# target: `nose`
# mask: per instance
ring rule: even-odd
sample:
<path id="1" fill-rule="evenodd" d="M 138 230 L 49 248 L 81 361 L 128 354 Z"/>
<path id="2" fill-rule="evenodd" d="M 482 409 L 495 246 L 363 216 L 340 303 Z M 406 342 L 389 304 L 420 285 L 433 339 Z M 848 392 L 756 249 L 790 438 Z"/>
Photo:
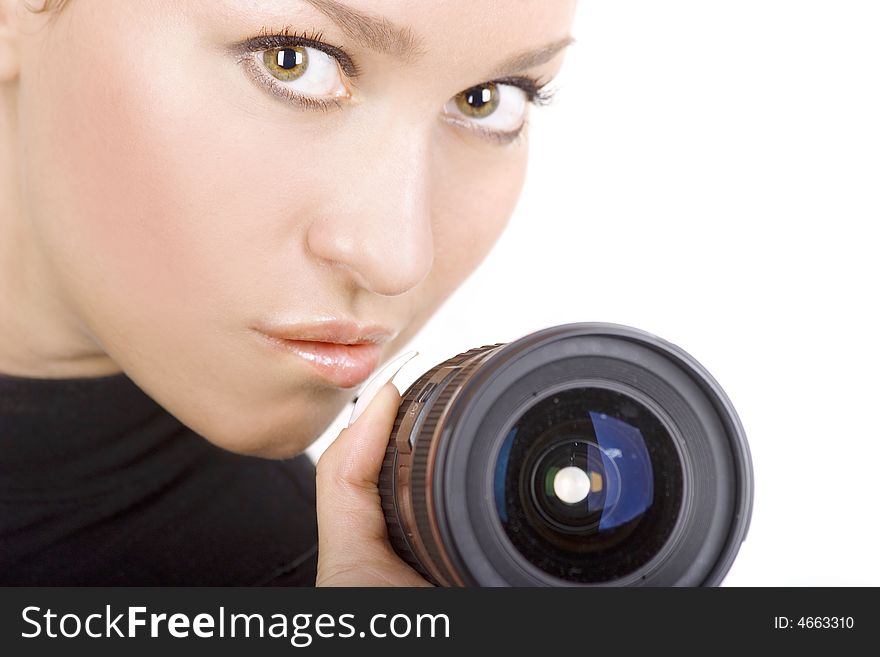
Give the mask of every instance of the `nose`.
<path id="1" fill-rule="evenodd" d="M 361 287 L 386 296 L 399 295 L 413 288 L 427 276 L 433 265 L 434 248 L 431 219 L 429 130 L 399 125 L 388 125 L 386 130 L 371 130 L 370 134 L 354 145 L 340 170 L 334 172 L 335 183 L 319 215 L 308 227 L 307 247 L 314 256 L 344 270 Z"/>

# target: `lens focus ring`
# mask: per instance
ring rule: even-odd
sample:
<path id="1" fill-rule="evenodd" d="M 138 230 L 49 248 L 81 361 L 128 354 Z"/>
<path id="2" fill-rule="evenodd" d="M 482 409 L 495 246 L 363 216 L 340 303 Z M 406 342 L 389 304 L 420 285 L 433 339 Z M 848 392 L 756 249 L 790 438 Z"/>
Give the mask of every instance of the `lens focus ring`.
<path id="1" fill-rule="evenodd" d="M 498 343 L 475 348 L 458 354 L 432 368 L 416 380 L 403 395 L 380 472 L 379 490 L 391 545 L 399 556 L 424 577 L 435 584 L 448 586 L 458 581 L 445 565 L 450 557 L 439 550 L 439 538 L 422 542 L 419 536 L 431 536 L 435 534 L 426 478 L 432 470 L 429 462 L 433 456 L 431 439 L 461 381 L 467 378 L 487 356 L 506 343 Z M 412 425 L 421 421 L 421 425 L 414 435 L 411 452 L 394 441 L 394 436 L 411 434 L 412 426 L 407 430 L 406 423 Z M 403 529 L 413 522 L 418 530 L 418 536 Z M 424 418 L 420 417 L 425 406 L 431 409 Z M 429 572 L 424 562 L 429 563 L 436 572 Z M 404 520 L 403 515 L 409 515 L 409 523 Z"/>

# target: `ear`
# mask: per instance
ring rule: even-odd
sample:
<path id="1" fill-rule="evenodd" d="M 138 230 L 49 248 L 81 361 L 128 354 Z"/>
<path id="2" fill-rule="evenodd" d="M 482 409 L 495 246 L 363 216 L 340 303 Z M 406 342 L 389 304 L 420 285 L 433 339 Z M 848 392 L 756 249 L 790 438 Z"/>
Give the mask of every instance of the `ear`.
<path id="1" fill-rule="evenodd" d="M 47 0 L 0 0 L 0 84 L 14 81 L 19 77 L 20 58 L 20 36 L 25 20 L 38 18 Z"/>
<path id="2" fill-rule="evenodd" d="M 18 76 L 19 65 L 18 42 L 18 27 L 17 12 L 21 3 L 17 0 L 0 0 L 0 84 L 14 81 Z"/>

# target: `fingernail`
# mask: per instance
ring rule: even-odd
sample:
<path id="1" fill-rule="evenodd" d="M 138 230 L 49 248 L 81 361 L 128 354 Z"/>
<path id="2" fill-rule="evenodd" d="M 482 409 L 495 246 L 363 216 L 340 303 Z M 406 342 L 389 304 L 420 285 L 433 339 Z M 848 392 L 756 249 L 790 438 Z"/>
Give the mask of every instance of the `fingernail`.
<path id="1" fill-rule="evenodd" d="M 418 351 L 410 351 L 403 354 L 390 362 L 372 377 L 365 386 L 363 392 L 359 394 L 358 398 L 347 426 L 351 426 L 369 405 L 372 400 L 381 388 L 395 376 L 405 364 L 419 353 Z"/>

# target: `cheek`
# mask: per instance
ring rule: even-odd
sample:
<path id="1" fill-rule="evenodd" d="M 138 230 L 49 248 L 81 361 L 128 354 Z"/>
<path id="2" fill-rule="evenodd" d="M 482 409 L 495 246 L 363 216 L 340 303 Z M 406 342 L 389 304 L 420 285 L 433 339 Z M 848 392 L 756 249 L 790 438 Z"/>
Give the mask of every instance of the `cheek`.
<path id="1" fill-rule="evenodd" d="M 471 137 L 450 140 L 438 150 L 437 160 L 436 211 L 434 231 L 436 249 L 435 266 L 429 279 L 440 295 L 447 296 L 466 279 L 488 254 L 504 230 L 519 198 L 525 176 L 528 153 L 527 141 L 523 140 L 508 147 L 466 143 Z"/>
<path id="2" fill-rule="evenodd" d="M 239 260 L 233 257 L 247 218 L 243 204 L 250 181 L 225 153 L 236 152 L 233 142 L 244 135 L 220 129 L 214 116 L 200 109 L 203 105 L 189 80 L 162 75 L 153 78 L 140 74 L 127 58 L 113 56 L 128 49 L 100 32 L 83 48 L 83 57 L 68 67 L 46 66 L 56 76 L 48 93 L 56 97 L 45 101 L 46 151 L 57 148 L 57 158 L 44 153 L 39 160 L 52 161 L 56 174 L 53 183 L 64 206 L 54 208 L 47 229 L 75 278 L 88 282 L 92 299 L 100 299 L 105 292 L 114 306 L 128 307 L 155 320 L 165 315 L 210 306 L 223 282 L 234 280 Z M 173 54 L 136 41 L 129 49 L 140 52 L 158 71 L 173 71 L 181 67 L 165 60 Z"/>
<path id="3" fill-rule="evenodd" d="M 110 333 L 135 332 L 166 341 L 162 348 L 199 349 L 195 340 L 185 343 L 180 336 L 211 328 L 235 332 L 250 324 L 253 311 L 272 307 L 265 281 L 279 263 L 289 263 L 296 244 L 294 217 L 308 214 L 304 198 L 279 193 L 278 166 L 291 159 L 289 123 L 287 140 L 266 138 L 278 126 L 230 101 L 230 88 L 244 79 L 231 59 L 208 53 L 184 29 L 126 15 L 118 19 L 122 24 L 143 25 L 136 31 L 113 32 L 114 17 L 83 16 L 74 21 L 97 21 L 93 29 L 72 30 L 66 49 L 44 48 L 43 71 L 32 104 L 40 116 L 34 118 L 31 170 L 48 172 L 52 194 L 40 200 L 40 227 L 67 284 L 98 337 L 113 342 Z M 126 8 L 116 2 L 108 12 L 136 13 L 139 2 Z M 307 151 L 307 139 L 299 143 Z"/>

